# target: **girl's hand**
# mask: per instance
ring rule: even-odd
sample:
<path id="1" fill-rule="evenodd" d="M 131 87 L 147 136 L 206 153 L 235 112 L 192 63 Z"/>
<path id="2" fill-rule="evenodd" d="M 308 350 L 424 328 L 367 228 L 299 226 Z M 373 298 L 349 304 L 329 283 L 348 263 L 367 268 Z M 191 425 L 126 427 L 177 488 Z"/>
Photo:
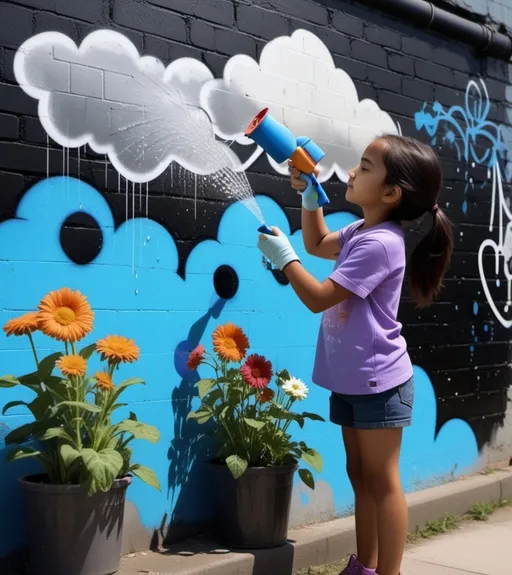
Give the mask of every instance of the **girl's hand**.
<path id="1" fill-rule="evenodd" d="M 271 227 L 274 235 L 262 234 L 259 236 L 259 240 L 257 246 L 260 250 L 273 265 L 282 271 L 284 267 L 293 261 L 300 261 L 300 260 L 290 243 L 287 237 L 276 227 Z"/>
<path id="2" fill-rule="evenodd" d="M 290 159 L 288 162 L 292 188 L 294 188 L 302 197 L 302 206 L 309 211 L 315 211 L 320 207 L 318 203 L 318 195 L 310 176 L 300 172 L 297 168 L 296 169 Z M 315 176 L 318 176 L 319 170 L 314 171 Z"/>
<path id="3" fill-rule="evenodd" d="M 306 188 L 308 184 L 301 177 L 302 173 L 296 168 L 294 166 L 291 160 L 288 160 L 288 162 L 291 184 L 292 188 L 296 190 L 299 193 L 303 192 Z"/>

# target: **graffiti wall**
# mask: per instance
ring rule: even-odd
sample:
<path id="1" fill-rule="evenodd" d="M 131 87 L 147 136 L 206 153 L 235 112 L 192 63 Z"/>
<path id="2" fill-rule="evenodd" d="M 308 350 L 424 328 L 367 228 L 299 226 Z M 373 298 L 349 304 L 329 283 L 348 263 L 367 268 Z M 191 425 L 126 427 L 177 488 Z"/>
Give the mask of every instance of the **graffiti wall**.
<path id="1" fill-rule="evenodd" d="M 326 152 L 319 177 L 332 201 L 326 210 L 329 227 L 337 230 L 360 215 L 343 199 L 348 171 L 375 135 L 398 132 L 428 141 L 440 155 L 446 182 L 441 204 L 455 223 L 456 251 L 441 300 L 425 311 L 416 309 L 404 288 L 400 315 L 415 367 L 417 407 L 414 423 L 405 435 L 401 467 L 408 492 L 445 481 L 512 454 L 511 414 L 508 410 L 510 345 L 509 330 L 512 324 L 512 217 L 509 188 L 512 170 L 507 157 L 510 130 L 504 100 L 509 88 L 506 63 L 476 59 L 466 48 L 347 2 L 338 10 L 310 0 L 265 3 L 218 0 L 181 2 L 116 0 L 108 6 L 100 0 L 22 0 L 0 4 L 0 274 L 0 321 L 32 309 L 48 291 L 67 285 L 86 294 L 96 312 L 94 339 L 118 332 L 135 339 L 141 349 L 141 360 L 122 374 L 143 377 L 148 385 L 127 392 L 128 401 L 142 420 L 160 428 L 160 443 L 136 447 L 136 457 L 157 471 L 163 491 L 159 492 L 136 482 L 130 487 L 126 549 L 143 548 L 156 538 L 173 538 L 205 528 L 211 518 L 207 462 L 212 455 L 209 439 L 187 415 L 197 404 L 195 384 L 200 375 L 186 370 L 187 353 L 199 343 L 207 344 L 215 326 L 231 320 L 244 328 L 255 351 L 310 384 L 319 318 L 305 310 L 281 274 L 263 265 L 255 243 L 261 219 L 286 231 L 307 268 L 320 280 L 328 275 L 331 264 L 306 255 L 300 236 L 300 198 L 289 188 L 286 165 L 278 165 L 243 134 L 251 118 L 265 106 L 296 134 L 312 137 Z M 311 444 L 324 445 L 325 464 L 314 493 L 297 483 L 291 519 L 297 525 L 350 513 L 352 500 L 339 428 L 314 421 L 308 428 Z M 0 490 L 9 497 L 0 498 L 0 557 L 9 557 L 24 546 L 24 526 L 17 477 L 34 469 L 25 463 L 6 465 L 4 437 L 9 430 L 30 418 L 20 406 L 0 419 Z M 31 368 L 32 352 L 21 339 L 0 336 L 0 373 L 21 373 Z M 328 394 L 311 385 L 307 411 L 328 415 Z M 2 390 L 0 404 L 27 398 L 15 388 Z M 406 230 L 411 246 L 425 230 L 421 220 Z M 36 339 L 36 345 L 48 350 L 48 341 Z"/>

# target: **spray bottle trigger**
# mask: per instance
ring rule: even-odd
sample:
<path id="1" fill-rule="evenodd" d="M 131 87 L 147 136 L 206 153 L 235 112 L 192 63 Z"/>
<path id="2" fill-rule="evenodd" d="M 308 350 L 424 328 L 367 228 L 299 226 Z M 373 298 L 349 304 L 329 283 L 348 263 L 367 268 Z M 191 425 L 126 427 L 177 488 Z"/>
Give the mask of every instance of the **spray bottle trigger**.
<path id="1" fill-rule="evenodd" d="M 265 224 L 262 224 L 258 229 L 259 232 L 269 235 L 274 235 L 272 229 L 270 228 Z"/>

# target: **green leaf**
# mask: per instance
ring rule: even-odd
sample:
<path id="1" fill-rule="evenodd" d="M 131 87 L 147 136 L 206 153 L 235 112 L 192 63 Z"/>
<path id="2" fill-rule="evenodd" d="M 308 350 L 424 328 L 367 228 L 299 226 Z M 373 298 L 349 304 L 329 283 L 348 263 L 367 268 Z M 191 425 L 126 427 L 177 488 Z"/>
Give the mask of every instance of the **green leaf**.
<path id="1" fill-rule="evenodd" d="M 198 388 L 198 394 L 200 399 L 203 399 L 208 393 L 215 385 L 215 380 L 211 379 L 203 379 L 196 383 L 196 387 Z"/>
<path id="2" fill-rule="evenodd" d="M 15 407 L 23 405 L 24 406 L 28 406 L 28 404 L 24 401 L 19 400 L 15 401 L 12 401 L 8 403 L 4 406 L 2 411 L 2 415 L 5 415 L 7 411 Z"/>
<path id="3" fill-rule="evenodd" d="M 115 391 L 113 397 L 113 401 L 116 401 L 117 399 L 124 390 L 131 386 L 141 384 L 145 385 L 145 381 L 140 378 L 130 378 L 125 380 L 117 386 L 116 385 Z"/>
<path id="4" fill-rule="evenodd" d="M 108 491 L 111 487 L 118 474 L 123 466 L 123 458 L 119 452 L 111 448 L 106 448 L 99 452 L 92 449 L 87 448 L 80 451 L 80 455 L 84 464 L 84 468 L 82 471 L 81 484 L 89 496 L 99 491 Z"/>
<path id="5" fill-rule="evenodd" d="M 88 360 L 96 349 L 96 343 L 92 343 L 79 351 L 79 355 L 85 359 Z"/>
<path id="6" fill-rule="evenodd" d="M 63 428 L 58 427 L 54 427 L 46 430 L 40 437 L 41 441 L 46 441 L 57 438 L 63 439 L 70 442 L 73 442 L 72 438 L 68 434 Z"/>
<path id="7" fill-rule="evenodd" d="M 116 403 L 118 404 L 114 404 L 111 408 L 111 412 L 112 412 L 120 408 L 123 408 L 127 406 L 129 404 L 125 403 Z"/>
<path id="8" fill-rule="evenodd" d="M 310 470 L 306 469 L 300 469 L 298 473 L 301 479 L 306 486 L 313 490 L 315 489 L 315 481 L 313 475 Z"/>
<path id="9" fill-rule="evenodd" d="M 187 421 L 190 419 L 194 419 L 196 420 L 198 424 L 203 424 L 207 422 L 212 417 L 212 413 L 210 411 L 202 410 L 201 409 L 195 412 L 190 412 L 187 417 Z"/>
<path id="10" fill-rule="evenodd" d="M 248 462 L 244 459 L 236 455 L 233 455 L 226 458 L 226 463 L 232 474 L 235 479 L 240 478 L 245 472 L 248 466 Z"/>
<path id="11" fill-rule="evenodd" d="M 302 448 L 302 460 L 309 465 L 319 473 L 321 473 L 323 468 L 323 460 L 321 455 L 316 450 L 309 448 Z"/>
<path id="12" fill-rule="evenodd" d="M 80 452 L 75 449 L 67 444 L 65 444 L 60 447 L 60 454 L 63 460 L 65 466 L 68 468 L 76 461 L 76 459 L 80 457 Z"/>
<path id="13" fill-rule="evenodd" d="M 20 384 L 20 381 L 15 376 L 11 375 L 3 375 L 5 376 L 0 376 L 0 388 L 10 388 Z"/>
<path id="14" fill-rule="evenodd" d="M 129 419 L 133 421 L 137 421 L 137 417 L 135 413 L 131 411 L 129 413 Z"/>
<path id="15" fill-rule="evenodd" d="M 84 402 L 70 401 L 66 401 L 60 402 L 60 403 L 54 406 L 53 410 L 56 412 L 62 407 L 71 407 L 86 411 L 92 413 L 101 413 L 101 408 L 93 404 L 88 403 Z"/>
<path id="16" fill-rule="evenodd" d="M 325 422 L 325 419 L 322 417 L 316 414 L 307 412 L 302 413 L 302 415 L 303 418 L 307 418 L 313 421 L 316 421 Z"/>
<path id="17" fill-rule="evenodd" d="M 5 444 L 18 444 L 26 442 L 30 437 L 34 430 L 35 422 L 31 422 L 20 426 L 11 431 L 5 438 Z"/>
<path id="18" fill-rule="evenodd" d="M 6 459 L 10 462 L 39 456 L 42 454 L 41 451 L 36 450 L 32 448 L 26 447 L 20 447 L 9 452 Z"/>
<path id="19" fill-rule="evenodd" d="M 36 390 L 34 389 L 40 390 L 40 381 L 37 371 L 32 373 L 23 375 L 24 376 L 19 377 L 19 383 L 31 389 Z"/>
<path id="20" fill-rule="evenodd" d="M 46 357 L 40 361 L 38 370 L 37 375 L 41 381 L 43 381 L 50 376 L 55 366 L 56 361 L 63 355 L 60 351 L 55 353 L 51 354 Z"/>
<path id="21" fill-rule="evenodd" d="M 140 422 L 127 419 L 118 424 L 116 427 L 119 431 L 125 432 L 133 434 L 134 438 L 146 440 L 152 443 L 157 443 L 160 438 L 160 432 L 156 427 Z"/>
<path id="22" fill-rule="evenodd" d="M 267 424 L 264 422 L 253 419 L 244 417 L 243 419 L 247 425 L 258 430 L 260 430 Z"/>
<path id="23" fill-rule="evenodd" d="M 202 403 L 210 407 L 211 408 L 213 408 L 216 402 L 223 397 L 223 395 L 222 390 L 221 390 L 217 388 L 212 391 L 205 397 L 203 398 Z"/>
<path id="24" fill-rule="evenodd" d="M 150 486 L 155 488 L 160 491 L 161 489 L 159 481 L 154 471 L 144 466 L 140 465 L 136 465 L 132 467 L 131 472 L 140 479 L 144 482 Z"/>
<path id="25" fill-rule="evenodd" d="M 284 369 L 276 373 L 277 378 L 283 382 L 285 382 L 291 379 L 291 375 L 289 373 L 286 369 Z"/>

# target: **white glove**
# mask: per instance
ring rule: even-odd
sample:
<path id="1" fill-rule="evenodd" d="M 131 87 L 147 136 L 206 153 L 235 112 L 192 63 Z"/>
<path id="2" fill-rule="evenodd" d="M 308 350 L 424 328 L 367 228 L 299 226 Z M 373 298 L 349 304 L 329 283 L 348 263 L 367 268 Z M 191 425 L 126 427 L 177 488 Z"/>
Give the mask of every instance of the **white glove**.
<path id="1" fill-rule="evenodd" d="M 269 261 L 270 260 L 275 267 L 282 271 L 286 265 L 294 261 L 300 261 L 300 260 L 290 243 L 287 237 L 277 228 L 273 227 L 272 229 L 275 235 L 261 234 L 258 241 L 257 246 Z"/>
<path id="2" fill-rule="evenodd" d="M 301 194 L 302 196 L 302 205 L 306 210 L 310 211 L 314 211 L 319 209 L 318 198 L 318 194 L 313 184 L 313 182 L 310 176 L 303 173 L 298 177 L 307 183 L 307 186 Z"/>

